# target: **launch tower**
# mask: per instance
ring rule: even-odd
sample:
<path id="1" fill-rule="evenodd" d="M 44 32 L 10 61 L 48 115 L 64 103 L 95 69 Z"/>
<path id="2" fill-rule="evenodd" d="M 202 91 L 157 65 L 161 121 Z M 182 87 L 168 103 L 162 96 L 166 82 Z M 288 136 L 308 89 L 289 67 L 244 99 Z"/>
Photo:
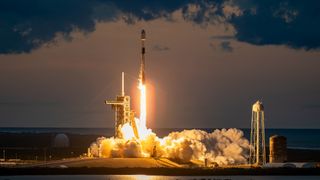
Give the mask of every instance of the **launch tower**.
<path id="1" fill-rule="evenodd" d="M 265 140 L 265 136 L 264 115 L 264 107 L 261 101 L 257 101 L 252 107 L 252 115 L 251 126 L 250 145 L 251 145 L 250 152 L 249 163 L 253 165 L 260 166 L 266 163 L 266 159 Z"/>
<path id="2" fill-rule="evenodd" d="M 121 129 L 122 126 L 127 123 L 130 123 L 134 131 L 136 137 L 138 138 L 138 135 L 134 118 L 134 111 L 130 109 L 130 96 L 125 95 L 124 86 L 124 72 L 122 72 L 122 86 L 121 95 L 118 95 L 114 101 L 105 101 L 105 103 L 111 105 L 113 110 L 115 111 L 115 137 L 118 138 L 122 138 Z"/>

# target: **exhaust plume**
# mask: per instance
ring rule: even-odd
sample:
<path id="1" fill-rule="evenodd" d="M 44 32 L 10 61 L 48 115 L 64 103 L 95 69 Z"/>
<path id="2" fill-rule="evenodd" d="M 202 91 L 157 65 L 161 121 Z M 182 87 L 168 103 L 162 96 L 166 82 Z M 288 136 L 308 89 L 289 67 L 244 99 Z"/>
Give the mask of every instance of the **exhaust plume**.
<path id="1" fill-rule="evenodd" d="M 171 159 L 183 163 L 187 163 L 191 161 L 200 162 L 204 162 L 206 158 L 209 163 L 215 163 L 219 165 L 230 165 L 243 164 L 247 163 L 248 154 L 250 146 L 249 147 L 249 142 L 244 136 L 243 132 L 238 129 L 233 128 L 229 129 L 217 129 L 210 133 L 200 130 L 192 129 L 194 130 L 184 130 L 180 132 L 173 132 L 162 138 L 157 137 L 156 134 L 149 129 L 143 138 L 136 139 L 134 135 L 130 136 L 125 136 L 125 139 L 99 137 L 90 147 L 91 153 L 94 157 L 103 157 L 107 158 L 118 157 L 162 157 Z M 124 125 L 122 130 L 126 130 L 128 125 Z"/>

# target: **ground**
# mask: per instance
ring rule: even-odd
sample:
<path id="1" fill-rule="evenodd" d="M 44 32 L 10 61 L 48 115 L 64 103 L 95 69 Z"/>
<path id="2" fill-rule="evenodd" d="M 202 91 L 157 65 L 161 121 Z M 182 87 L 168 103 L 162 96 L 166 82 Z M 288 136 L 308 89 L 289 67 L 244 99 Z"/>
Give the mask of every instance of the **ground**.
<path id="1" fill-rule="evenodd" d="M 61 168 L 82 167 L 86 167 L 90 168 L 97 167 L 123 168 L 127 167 L 132 168 L 147 168 L 164 167 L 168 167 L 172 168 L 176 167 L 180 167 L 180 165 L 167 159 L 163 158 L 156 159 L 152 158 L 81 158 L 71 158 L 73 159 L 68 159 L 56 161 L 52 161 L 44 163 L 39 163 L 23 166 L 26 167 L 40 167 Z"/>

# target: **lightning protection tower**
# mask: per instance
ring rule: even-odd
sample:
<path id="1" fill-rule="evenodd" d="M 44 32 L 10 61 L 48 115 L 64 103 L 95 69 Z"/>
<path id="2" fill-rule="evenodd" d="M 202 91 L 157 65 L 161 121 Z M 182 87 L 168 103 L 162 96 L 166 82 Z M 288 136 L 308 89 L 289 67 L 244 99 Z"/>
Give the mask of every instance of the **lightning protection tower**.
<path id="1" fill-rule="evenodd" d="M 250 148 L 250 152 L 249 163 L 256 166 L 260 166 L 266 163 L 266 159 L 265 140 L 265 134 L 264 111 L 264 107 L 261 101 L 257 101 L 252 107 L 252 113 L 251 128 L 250 143 L 251 147 Z"/>

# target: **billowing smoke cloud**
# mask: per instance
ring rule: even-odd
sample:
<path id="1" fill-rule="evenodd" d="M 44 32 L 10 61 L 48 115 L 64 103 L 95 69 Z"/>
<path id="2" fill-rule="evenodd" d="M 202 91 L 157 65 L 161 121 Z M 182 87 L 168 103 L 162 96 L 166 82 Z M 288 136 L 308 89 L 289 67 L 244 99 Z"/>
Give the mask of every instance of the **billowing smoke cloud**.
<path id="1" fill-rule="evenodd" d="M 266 0 L 232 1 L 228 0 L 210 1 L 190 1 L 186 0 L 168 1 L 132 1 L 90 0 L 73 0 L 65 1 L 61 0 L 49 1 L 32 1 L 4 0 L 0 2 L 0 54 L 19 53 L 29 52 L 42 46 L 47 43 L 53 42 L 58 35 L 68 40 L 72 39 L 70 33 L 76 30 L 89 33 L 94 31 L 96 22 L 105 21 L 105 22 L 123 20 L 130 25 L 141 20 L 147 21 L 161 18 L 172 22 L 172 13 L 181 10 L 182 16 L 184 21 L 190 22 L 204 27 L 208 25 L 217 23 L 230 24 L 235 30 L 234 38 L 237 40 L 257 45 L 285 45 L 294 48 L 303 48 L 307 50 L 319 48 L 320 44 L 320 11 L 316 10 L 320 6 L 320 1 L 308 1 L 307 3 L 300 0 L 287 1 L 285 0 Z"/>
<path id="2" fill-rule="evenodd" d="M 165 157 L 176 161 L 185 163 L 191 161 L 204 163 L 205 159 L 210 163 L 217 163 L 218 165 L 243 164 L 247 163 L 247 159 L 250 146 L 242 131 L 237 129 L 227 129 L 215 130 L 210 133 L 200 130 L 184 130 L 180 132 L 173 132 L 162 138 L 157 137 L 155 133 L 151 133 L 143 139 L 137 139 L 133 138 L 128 140 L 111 138 L 100 137 L 90 147 L 92 155 L 98 157 Z"/>

